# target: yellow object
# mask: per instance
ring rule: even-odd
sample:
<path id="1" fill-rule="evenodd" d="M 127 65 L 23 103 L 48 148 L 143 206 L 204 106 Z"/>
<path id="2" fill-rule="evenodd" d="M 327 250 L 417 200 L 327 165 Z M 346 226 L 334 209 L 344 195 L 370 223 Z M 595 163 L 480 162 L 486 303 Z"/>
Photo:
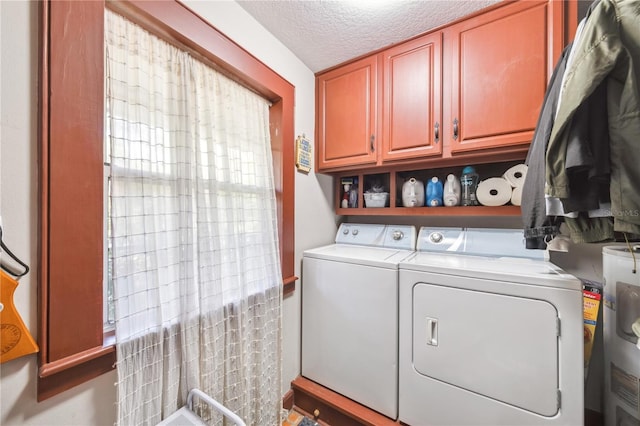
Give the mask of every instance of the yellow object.
<path id="1" fill-rule="evenodd" d="M 13 301 L 13 295 L 19 283 L 1 270 L 0 272 L 0 362 L 1 363 L 32 353 L 38 352 L 38 347 L 15 308 Z"/>
<path id="2" fill-rule="evenodd" d="M 594 341 L 598 315 L 602 295 L 600 290 L 596 287 L 586 282 L 583 282 L 583 291 L 584 341 L 584 359 L 585 377 L 586 377 Z"/>
<path id="3" fill-rule="evenodd" d="M 304 418 L 305 417 L 301 414 L 293 410 L 291 410 L 288 414 L 287 418 L 283 421 L 282 426 L 298 426 Z"/>

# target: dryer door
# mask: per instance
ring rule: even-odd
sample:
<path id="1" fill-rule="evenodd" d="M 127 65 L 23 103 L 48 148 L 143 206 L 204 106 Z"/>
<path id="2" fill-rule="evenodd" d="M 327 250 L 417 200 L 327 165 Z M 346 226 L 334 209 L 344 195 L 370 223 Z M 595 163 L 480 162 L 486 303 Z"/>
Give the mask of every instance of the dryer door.
<path id="1" fill-rule="evenodd" d="M 554 416 L 558 411 L 558 318 L 555 306 L 545 301 L 448 287 L 418 282 L 413 288 L 413 361 L 415 369 L 421 374 L 457 387 L 545 416 Z"/>

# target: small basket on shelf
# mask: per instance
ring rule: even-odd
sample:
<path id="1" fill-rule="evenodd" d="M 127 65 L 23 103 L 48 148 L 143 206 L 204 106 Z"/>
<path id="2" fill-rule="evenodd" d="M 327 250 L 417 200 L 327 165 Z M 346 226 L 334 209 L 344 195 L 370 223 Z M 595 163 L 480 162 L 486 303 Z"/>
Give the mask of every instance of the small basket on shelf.
<path id="1" fill-rule="evenodd" d="M 368 192 L 364 194 L 364 199 L 365 207 L 370 208 L 380 208 L 388 206 L 389 196 L 389 192 Z"/>

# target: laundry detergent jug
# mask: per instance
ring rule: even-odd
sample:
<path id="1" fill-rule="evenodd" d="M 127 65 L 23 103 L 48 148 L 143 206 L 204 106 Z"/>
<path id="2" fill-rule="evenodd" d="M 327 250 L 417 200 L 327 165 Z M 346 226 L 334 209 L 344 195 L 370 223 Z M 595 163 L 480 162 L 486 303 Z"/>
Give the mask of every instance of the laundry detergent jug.
<path id="1" fill-rule="evenodd" d="M 426 192 L 427 206 L 432 207 L 443 206 L 443 185 L 438 177 L 432 177 L 428 183 Z"/>
<path id="2" fill-rule="evenodd" d="M 457 177 L 453 174 L 449 174 L 444 184 L 443 195 L 443 202 L 445 206 L 457 206 L 459 203 L 461 194 L 460 183 Z"/>
<path id="3" fill-rule="evenodd" d="M 404 207 L 420 207 L 424 206 L 425 193 L 424 184 L 420 181 L 414 178 L 410 178 L 403 184 L 402 191 L 402 202 Z"/>

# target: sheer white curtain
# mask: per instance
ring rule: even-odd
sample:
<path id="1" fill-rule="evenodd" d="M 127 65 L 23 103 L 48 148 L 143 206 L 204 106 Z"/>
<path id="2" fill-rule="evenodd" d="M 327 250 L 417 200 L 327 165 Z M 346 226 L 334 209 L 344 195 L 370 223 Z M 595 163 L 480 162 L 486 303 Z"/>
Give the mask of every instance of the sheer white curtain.
<path id="1" fill-rule="evenodd" d="M 111 155 L 110 206 L 112 269 L 116 314 L 118 417 L 119 425 L 155 424 L 183 405 L 190 388 L 198 388 L 224 404 L 251 425 L 276 425 L 280 422 L 281 384 L 281 277 L 278 251 L 276 206 L 270 145 L 267 101 L 122 17 L 107 10 L 105 30 L 107 63 L 107 138 Z M 222 424 L 222 417 L 205 411 L 201 414 L 215 424 Z"/>

